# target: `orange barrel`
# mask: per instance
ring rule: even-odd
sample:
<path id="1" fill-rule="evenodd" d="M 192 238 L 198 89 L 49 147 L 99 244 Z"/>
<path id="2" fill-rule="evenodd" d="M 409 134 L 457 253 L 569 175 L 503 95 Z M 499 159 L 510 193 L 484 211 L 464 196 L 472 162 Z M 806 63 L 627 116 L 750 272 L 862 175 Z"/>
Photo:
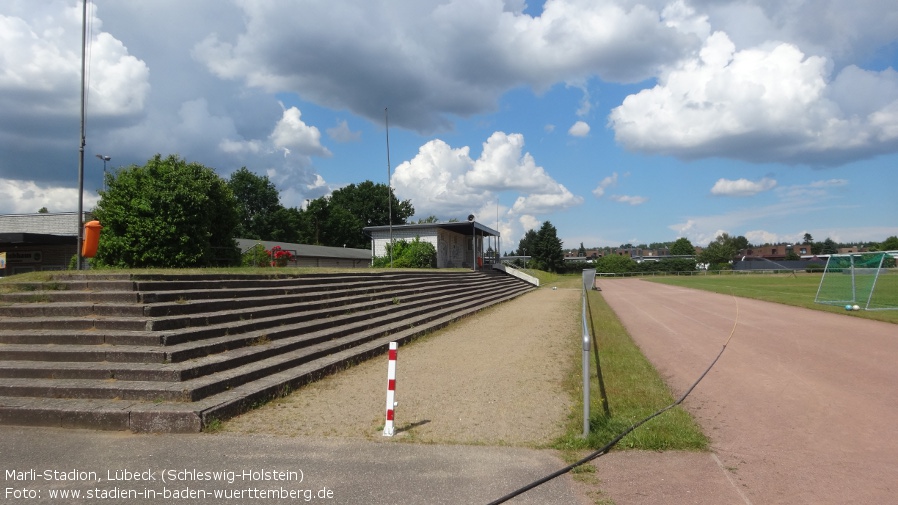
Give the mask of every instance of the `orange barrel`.
<path id="1" fill-rule="evenodd" d="M 98 248 L 98 244 L 100 236 L 100 231 L 102 228 L 99 221 L 94 220 L 84 224 L 84 240 L 82 246 L 82 256 L 88 258 L 95 257 Z"/>

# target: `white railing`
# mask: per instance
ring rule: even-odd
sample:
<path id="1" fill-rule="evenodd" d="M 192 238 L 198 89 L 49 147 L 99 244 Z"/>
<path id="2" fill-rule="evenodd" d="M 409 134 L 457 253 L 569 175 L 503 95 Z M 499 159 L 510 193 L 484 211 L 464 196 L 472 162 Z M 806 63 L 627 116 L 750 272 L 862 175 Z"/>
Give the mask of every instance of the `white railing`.
<path id="1" fill-rule="evenodd" d="M 508 266 L 503 264 L 496 264 L 491 265 L 493 269 L 499 270 L 513 276 L 539 287 L 539 279 L 514 268 Z"/>

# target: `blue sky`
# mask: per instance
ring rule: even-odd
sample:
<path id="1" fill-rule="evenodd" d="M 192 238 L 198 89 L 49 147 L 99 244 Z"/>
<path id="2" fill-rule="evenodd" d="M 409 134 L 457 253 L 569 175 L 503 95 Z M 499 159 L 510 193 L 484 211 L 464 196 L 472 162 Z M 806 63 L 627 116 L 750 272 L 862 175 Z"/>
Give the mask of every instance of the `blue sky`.
<path id="1" fill-rule="evenodd" d="M 898 204 L 895 195 L 898 136 L 898 7 L 893 0 L 545 0 L 452 0 L 223 2 L 216 0 L 133 2 L 94 1 L 90 4 L 90 74 L 85 159 L 87 208 L 96 201 L 103 168 L 97 153 L 110 156 L 109 168 L 144 163 L 156 153 L 176 154 L 216 169 L 223 177 L 243 166 L 274 181 L 286 206 L 297 206 L 352 182 L 388 180 L 384 109 L 389 111 L 391 176 L 398 198 L 411 200 L 419 218 L 465 219 L 468 214 L 503 233 L 502 249 L 512 249 L 525 231 L 551 220 L 567 248 L 649 243 L 685 238 L 704 246 L 722 232 L 745 236 L 754 244 L 798 241 L 805 233 L 842 242 L 880 241 L 898 233 Z M 0 213 L 77 210 L 81 1 L 10 1 L 0 3 Z"/>

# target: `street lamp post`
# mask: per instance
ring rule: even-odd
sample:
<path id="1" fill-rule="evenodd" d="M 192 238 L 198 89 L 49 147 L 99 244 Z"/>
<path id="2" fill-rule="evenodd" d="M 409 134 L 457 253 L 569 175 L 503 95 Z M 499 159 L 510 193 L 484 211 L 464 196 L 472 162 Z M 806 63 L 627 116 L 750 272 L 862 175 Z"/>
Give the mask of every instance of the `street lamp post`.
<path id="1" fill-rule="evenodd" d="M 106 190 L 106 174 L 107 172 L 106 167 L 106 163 L 111 160 L 111 157 L 107 155 L 96 154 L 96 157 L 102 160 L 103 162 L 103 187 L 104 193 Z"/>

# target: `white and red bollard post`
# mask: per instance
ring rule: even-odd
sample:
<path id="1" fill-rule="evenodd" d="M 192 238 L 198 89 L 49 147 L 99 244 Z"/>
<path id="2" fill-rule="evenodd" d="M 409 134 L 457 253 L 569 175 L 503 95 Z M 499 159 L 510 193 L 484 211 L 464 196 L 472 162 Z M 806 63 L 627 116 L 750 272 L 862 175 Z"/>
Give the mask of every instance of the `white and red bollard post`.
<path id="1" fill-rule="evenodd" d="M 389 342 L 389 349 L 388 376 L 388 381 L 386 403 L 386 419 L 384 427 L 383 436 L 394 436 L 394 418 L 395 408 L 397 404 L 395 400 L 396 372 L 397 342 Z"/>

